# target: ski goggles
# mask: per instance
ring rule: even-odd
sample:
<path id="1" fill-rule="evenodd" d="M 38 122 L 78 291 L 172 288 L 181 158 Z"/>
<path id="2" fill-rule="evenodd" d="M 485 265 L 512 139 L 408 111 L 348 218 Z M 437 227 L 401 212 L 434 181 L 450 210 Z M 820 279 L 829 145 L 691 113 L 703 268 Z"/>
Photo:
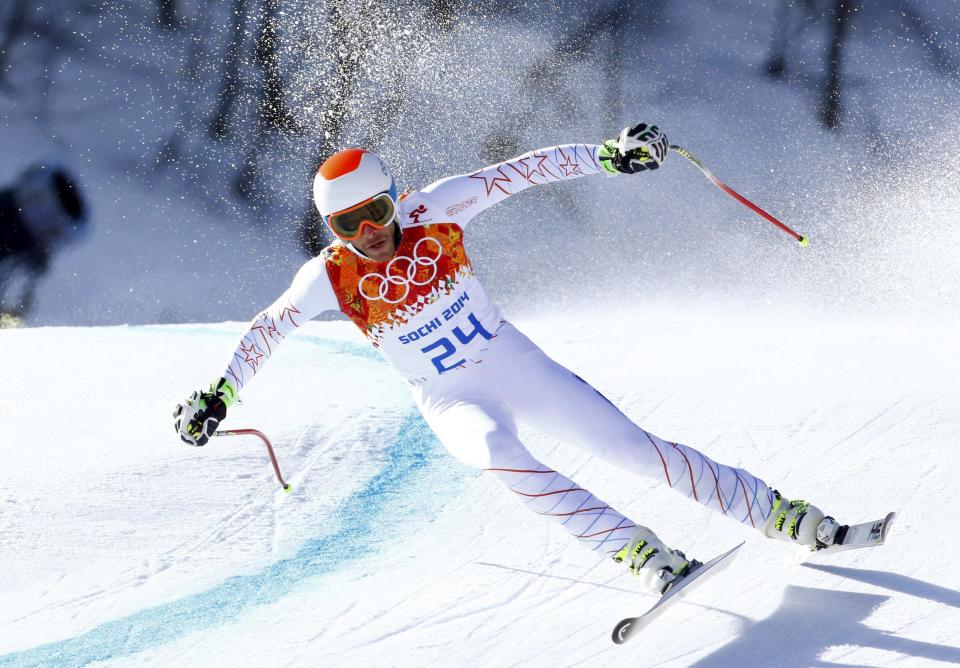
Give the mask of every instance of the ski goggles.
<path id="1" fill-rule="evenodd" d="M 369 225 L 380 228 L 387 226 L 394 218 L 396 206 L 393 200 L 388 193 L 382 193 L 353 207 L 331 214 L 327 218 L 328 225 L 336 236 L 346 241 L 352 241 L 360 238 L 364 225 Z"/>

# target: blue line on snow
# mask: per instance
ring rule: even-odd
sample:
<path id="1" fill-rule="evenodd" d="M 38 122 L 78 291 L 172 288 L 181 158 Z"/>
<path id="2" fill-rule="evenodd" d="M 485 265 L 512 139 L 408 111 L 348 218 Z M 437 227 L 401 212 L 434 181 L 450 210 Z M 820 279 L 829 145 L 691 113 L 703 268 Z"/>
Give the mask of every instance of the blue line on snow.
<path id="1" fill-rule="evenodd" d="M 103 624 L 76 637 L 0 657 L 0 666 L 83 666 L 93 662 L 127 656 L 176 639 L 185 634 L 222 624 L 236 618 L 247 609 L 279 600 L 308 578 L 328 573 L 358 557 L 375 551 L 384 538 L 384 527 L 397 526 L 409 515 L 420 514 L 433 503 L 423 497 L 433 489 L 436 497 L 447 497 L 465 476 L 452 459 L 443 454 L 435 438 L 417 412 L 407 417 L 396 439 L 386 450 L 387 461 L 383 469 L 346 500 L 337 519 L 340 527 L 335 533 L 307 542 L 294 556 L 274 563 L 257 574 L 232 577 L 210 590 Z M 423 488 L 414 496 L 409 492 L 422 484 Z"/>
<path id="2" fill-rule="evenodd" d="M 387 460 L 383 468 L 360 489 L 345 500 L 333 522 L 339 529 L 333 533 L 307 542 L 291 557 L 274 563 L 256 574 L 231 577 L 212 589 L 102 624 L 76 637 L 0 656 L 0 667 L 44 666 L 73 667 L 131 655 L 174 640 L 188 633 L 213 627 L 234 620 L 251 607 L 272 603 L 284 597 L 307 579 L 329 573 L 357 558 L 375 553 L 380 544 L 389 543 L 389 530 L 447 499 L 467 477 L 466 471 L 447 456 L 418 411 L 406 416 L 396 438 L 385 450 Z M 369 357 L 366 348 L 309 337 L 314 342 L 341 352 L 363 357 Z"/>

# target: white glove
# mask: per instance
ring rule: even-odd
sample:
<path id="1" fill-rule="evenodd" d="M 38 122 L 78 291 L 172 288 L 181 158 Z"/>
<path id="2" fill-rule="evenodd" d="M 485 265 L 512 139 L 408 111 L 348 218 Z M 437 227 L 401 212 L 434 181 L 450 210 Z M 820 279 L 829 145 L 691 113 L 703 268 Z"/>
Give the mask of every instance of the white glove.
<path id="1" fill-rule="evenodd" d="M 224 378 L 212 383 L 208 391 L 199 390 L 194 392 L 185 400 L 177 404 L 173 413 L 175 429 L 183 442 L 195 446 L 203 446 L 216 431 L 221 421 L 225 419 L 228 407 L 235 400 L 236 391 Z"/>
<path id="2" fill-rule="evenodd" d="M 641 123 L 632 127 L 624 128 L 617 139 L 605 141 L 600 153 L 604 169 L 609 172 L 617 172 L 631 174 L 643 171 L 657 169 L 666 157 L 669 149 L 669 143 L 666 136 L 657 126 Z"/>

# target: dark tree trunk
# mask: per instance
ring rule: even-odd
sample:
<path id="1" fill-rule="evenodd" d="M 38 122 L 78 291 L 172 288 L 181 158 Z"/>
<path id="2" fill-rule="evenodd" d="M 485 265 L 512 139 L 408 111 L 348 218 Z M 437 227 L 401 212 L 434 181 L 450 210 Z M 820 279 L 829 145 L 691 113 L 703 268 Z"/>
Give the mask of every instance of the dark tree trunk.
<path id="1" fill-rule="evenodd" d="M 344 0 L 329 0 L 327 7 L 328 21 L 331 32 L 331 51 L 336 54 L 334 86 L 325 114 L 322 141 L 313 169 L 308 176 L 311 180 L 321 164 L 337 150 L 341 141 L 348 103 L 353 96 L 357 85 L 363 51 L 355 42 L 359 37 L 351 27 L 354 23 L 347 12 Z M 331 238 L 312 201 L 310 201 L 301 226 L 300 241 L 311 255 L 317 255 Z M 361 31 L 367 28 L 371 19 L 372 3 L 366 3 L 355 23 Z"/>
<path id="2" fill-rule="evenodd" d="M 245 152 L 243 161 L 240 169 L 236 176 L 233 187 L 236 194 L 245 200 L 249 203 L 254 202 L 254 196 L 258 190 L 259 172 L 259 151 L 257 139 L 248 143 L 248 147 Z"/>
<path id="3" fill-rule="evenodd" d="M 277 16 L 278 0 L 265 0 L 263 30 L 258 40 L 255 55 L 257 62 L 263 67 L 264 75 L 261 102 L 261 114 L 269 128 L 286 133 L 298 133 L 302 131 L 285 102 L 284 85 L 277 52 L 278 42 L 277 33 L 278 21 Z"/>
<path id="4" fill-rule="evenodd" d="M 395 126 L 404 102 L 406 94 L 406 68 L 401 68 L 400 72 L 392 78 L 389 95 L 378 116 L 368 136 L 367 147 L 373 151 L 385 142 L 390 131 Z"/>
<path id="5" fill-rule="evenodd" d="M 157 166 L 162 167 L 177 163 L 182 156 L 182 146 L 189 129 L 203 125 L 203 113 L 199 111 L 200 103 L 197 99 L 202 70 L 202 62 L 205 55 L 204 47 L 205 41 L 202 34 L 209 22 L 211 6 L 208 2 L 200 7 L 191 29 L 192 34 L 187 36 L 186 55 L 182 78 L 185 94 L 178 97 L 179 119 L 174 129 L 157 153 Z"/>
<path id="6" fill-rule="evenodd" d="M 525 74 L 522 88 L 528 95 L 484 140 L 481 157 L 491 163 L 511 158 L 525 150 L 524 137 L 537 120 L 537 112 L 545 104 L 552 104 L 559 108 L 562 115 L 570 117 L 578 113 L 570 101 L 576 98 L 567 84 L 566 70 L 586 53 L 596 48 L 597 43 L 616 54 L 628 44 L 630 29 L 631 18 L 639 13 L 631 11 L 631 0 L 621 0 L 615 4 L 598 7 L 586 21 L 575 26 L 557 41 L 549 52 L 531 65 Z M 577 199 L 565 192 L 559 192 L 554 196 L 564 200 L 564 206 L 579 220 L 590 219 Z M 608 96 L 617 89 L 621 64 L 610 67 L 605 89 Z M 662 9 L 661 3 L 651 3 L 644 6 L 643 15 L 645 21 L 654 22 Z M 610 103 L 605 121 L 615 122 L 616 94 Z"/>
<path id="7" fill-rule="evenodd" d="M 770 51 L 765 68 L 768 75 L 774 78 L 784 78 L 786 71 L 786 53 L 790 40 L 790 32 L 791 16 L 793 9 L 790 3 L 783 1 L 778 4 L 774 20 L 774 33 L 772 38 Z"/>
<path id="8" fill-rule="evenodd" d="M 0 41 L 0 81 L 5 80 L 8 60 L 10 51 L 19 36 L 23 30 L 26 18 L 28 0 L 14 0 L 13 6 L 5 26 L 2 41 Z"/>
<path id="9" fill-rule="evenodd" d="M 525 74 L 523 88 L 530 96 L 525 102 L 526 109 L 516 109 L 506 122 L 492 132 L 484 142 L 488 148 L 520 146 L 522 137 L 536 121 L 535 109 L 545 101 L 564 106 L 567 88 L 562 83 L 565 71 L 573 61 L 580 57 L 605 35 L 609 35 L 612 41 L 617 39 L 617 32 L 611 28 L 618 22 L 631 15 L 629 0 L 622 0 L 613 6 L 601 7 L 586 21 L 559 39 L 550 52 L 532 64 Z M 497 158 L 502 159 L 512 157 L 514 153 Z M 620 45 L 607 46 L 616 50 Z"/>
<path id="10" fill-rule="evenodd" d="M 766 73 L 773 78 L 784 79 L 789 71 L 788 51 L 809 28 L 819 21 L 823 13 L 829 13 L 821 0 L 780 0 L 774 18 L 774 29 L 771 41 L 771 46 L 765 67 Z"/>
<path id="11" fill-rule="evenodd" d="M 942 73 L 957 77 L 960 73 L 960 67 L 955 59 L 944 46 L 943 39 L 916 10 L 912 3 L 900 2 L 898 8 L 907 27 L 911 32 L 915 33 L 920 44 L 926 49 L 928 57 L 935 68 Z"/>
<path id="12" fill-rule="evenodd" d="M 177 0 L 158 0 L 158 22 L 164 29 L 171 30 L 177 29 L 182 26 L 177 6 Z"/>
<path id="13" fill-rule="evenodd" d="M 836 0 L 832 14 L 832 37 L 828 59 L 828 75 L 823 96 L 823 109 L 821 119 L 824 126 L 830 129 L 835 129 L 840 125 L 842 88 L 841 75 L 842 51 L 853 15 L 856 9 L 857 0 Z"/>
<path id="14" fill-rule="evenodd" d="M 233 34 L 227 49 L 217 107 L 208 124 L 208 134 L 212 139 L 221 140 L 227 138 L 230 133 L 230 121 L 235 104 L 241 88 L 240 71 L 240 66 L 243 47 L 247 38 L 247 0 L 236 0 L 234 13 L 235 19 Z"/>
<path id="15" fill-rule="evenodd" d="M 427 8 L 434 21 L 441 30 L 446 31 L 450 31 L 455 25 L 459 10 L 463 0 L 428 0 L 427 4 Z"/>

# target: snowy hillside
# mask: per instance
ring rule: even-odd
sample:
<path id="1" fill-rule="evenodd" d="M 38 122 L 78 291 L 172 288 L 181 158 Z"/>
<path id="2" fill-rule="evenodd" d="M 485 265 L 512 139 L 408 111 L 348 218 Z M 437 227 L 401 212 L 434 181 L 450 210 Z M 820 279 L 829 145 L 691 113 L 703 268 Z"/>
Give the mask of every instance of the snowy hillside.
<path id="1" fill-rule="evenodd" d="M 320 667 L 808 666 L 960 664 L 960 542 L 953 503 L 960 466 L 960 271 L 955 236 L 960 213 L 960 3 L 952 0 L 862 2 L 844 53 L 843 125 L 829 132 L 817 118 L 829 31 L 816 19 L 797 34 L 782 81 L 766 75 L 780 1 L 697 0 L 508 2 L 105 2 L 59 0 L 36 5 L 16 0 L 0 7 L 0 189 L 35 160 L 62 163 L 76 173 L 91 206 L 90 236 L 57 256 L 22 330 L 0 330 L 0 666 L 289 666 Z M 377 147 L 404 189 L 470 170 L 529 149 L 566 142 L 598 142 L 639 121 L 655 122 L 732 186 L 812 239 L 805 249 L 723 193 L 675 154 L 657 171 L 632 178 L 596 176 L 527 191 L 498 205 L 472 224 L 465 243 L 480 278 L 516 325 L 656 435 L 694 446 L 852 523 L 900 513 L 887 547 L 825 556 L 774 543 L 677 495 L 661 482 L 635 478 L 529 431 L 520 434 L 539 458 L 656 530 L 667 542 L 702 560 L 746 540 L 738 560 L 639 638 L 620 648 L 609 641 L 613 624 L 654 601 L 620 566 L 599 558 L 520 505 L 498 482 L 451 459 L 422 421 L 403 383 L 348 322 L 310 322 L 288 339 L 235 405 L 225 426 L 259 428 L 271 436 L 291 493 L 280 491 L 261 443 L 248 437 L 219 437 L 202 449 L 182 445 L 171 428 L 173 405 L 220 373 L 245 320 L 276 299 L 306 257 L 296 232 L 310 203 L 310 167 L 327 142 Z M 263 134 L 254 127 L 262 87 L 253 43 L 278 8 L 280 61 L 301 134 Z M 340 119 L 327 117 L 336 55 L 360 50 L 334 47 L 328 10 L 342 3 L 377 15 L 354 26 L 367 53 Z M 231 139 L 209 137 L 235 34 L 241 35 L 243 80 Z M 254 210 L 235 195 L 237 169 L 255 153 L 260 170 Z M 157 23 L 157 5 L 179 6 L 185 24 L 171 31 Z M 461 7 L 446 28 L 423 12 L 445 6 Z"/>
<path id="2" fill-rule="evenodd" d="M 0 396 L 0 666 L 156 665 L 431 666 L 779 665 L 925 665 L 960 662 L 959 536 L 952 523 L 960 411 L 958 321 L 833 319 L 703 308 L 683 311 L 637 303 L 629 312 L 592 312 L 576 320 L 560 313 L 516 322 L 549 353 L 583 375 L 652 432 L 701 448 L 722 462 L 744 466 L 791 495 L 808 497 L 847 521 L 871 520 L 892 509 L 901 514 L 886 547 L 804 559 L 802 550 L 773 542 L 680 497 L 660 483 L 630 477 L 564 446 L 524 433 L 532 449 L 552 465 L 655 528 L 669 542 L 703 559 L 744 539 L 748 543 L 733 566 L 633 642 L 617 648 L 608 637 L 617 619 L 643 610 L 652 601 L 621 567 L 597 557 L 522 507 L 495 481 L 448 458 L 418 417 L 402 383 L 347 323 L 311 323 L 284 344 L 228 417 L 229 427 L 257 426 L 272 436 L 291 494 L 282 493 L 258 441 L 226 436 L 198 450 L 177 442 L 168 417 L 174 403 L 218 368 L 242 324 L 12 330 L 0 332 L 5 361 Z"/>

